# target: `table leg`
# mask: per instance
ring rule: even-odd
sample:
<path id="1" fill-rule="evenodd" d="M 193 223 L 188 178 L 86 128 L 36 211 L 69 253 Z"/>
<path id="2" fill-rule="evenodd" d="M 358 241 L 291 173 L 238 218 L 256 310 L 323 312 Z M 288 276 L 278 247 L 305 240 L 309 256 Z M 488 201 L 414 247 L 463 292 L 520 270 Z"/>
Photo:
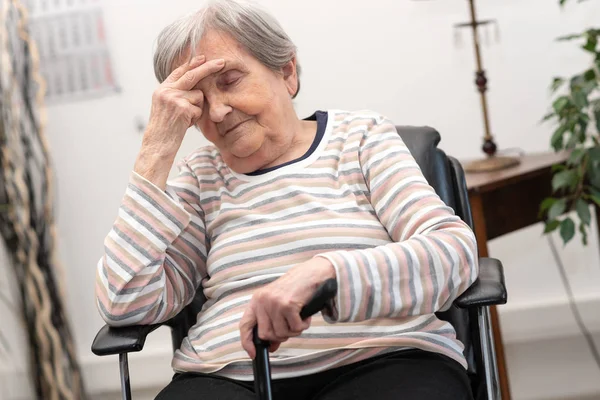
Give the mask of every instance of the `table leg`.
<path id="1" fill-rule="evenodd" d="M 494 337 L 494 344 L 498 366 L 499 382 L 502 396 L 502 400 L 510 400 L 511 398 L 509 383 L 506 365 L 506 361 L 499 318 L 497 311 L 496 306 L 490 306 L 490 312 L 492 329 Z M 487 242 L 486 226 L 483 209 L 483 202 L 479 193 L 470 193 L 470 200 L 474 226 L 474 231 L 478 244 L 479 257 L 489 257 Z"/>

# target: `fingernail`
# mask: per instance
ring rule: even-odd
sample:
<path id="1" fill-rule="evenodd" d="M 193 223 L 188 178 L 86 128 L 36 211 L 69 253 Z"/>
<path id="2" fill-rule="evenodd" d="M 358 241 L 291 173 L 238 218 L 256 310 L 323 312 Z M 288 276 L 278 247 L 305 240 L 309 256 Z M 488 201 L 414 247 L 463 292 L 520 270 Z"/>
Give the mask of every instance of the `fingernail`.
<path id="1" fill-rule="evenodd" d="M 196 57 L 195 58 L 196 61 L 201 61 L 205 59 L 205 56 L 204 55 L 200 55 Z"/>
<path id="2" fill-rule="evenodd" d="M 223 65 L 225 62 L 225 60 L 223 59 L 218 59 L 217 61 L 216 59 L 216 64 L 219 65 Z"/>

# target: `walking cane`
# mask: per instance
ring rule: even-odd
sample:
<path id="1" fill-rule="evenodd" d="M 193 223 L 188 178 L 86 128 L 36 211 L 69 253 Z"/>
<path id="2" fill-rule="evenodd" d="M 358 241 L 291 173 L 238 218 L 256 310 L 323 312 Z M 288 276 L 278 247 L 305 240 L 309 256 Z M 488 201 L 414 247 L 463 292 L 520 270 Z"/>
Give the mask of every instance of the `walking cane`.
<path id="1" fill-rule="evenodd" d="M 256 355 L 253 361 L 253 368 L 255 392 L 257 400 L 273 400 L 271 384 L 271 370 L 269 360 L 269 341 L 263 340 L 258 337 L 258 328 L 256 325 L 253 330 L 253 340 L 256 350 Z M 324 309 L 328 301 L 332 299 L 337 293 L 337 283 L 335 279 L 329 279 L 322 284 L 317 290 L 308 304 L 303 307 L 300 313 L 301 319 L 306 319 L 311 316 Z"/>

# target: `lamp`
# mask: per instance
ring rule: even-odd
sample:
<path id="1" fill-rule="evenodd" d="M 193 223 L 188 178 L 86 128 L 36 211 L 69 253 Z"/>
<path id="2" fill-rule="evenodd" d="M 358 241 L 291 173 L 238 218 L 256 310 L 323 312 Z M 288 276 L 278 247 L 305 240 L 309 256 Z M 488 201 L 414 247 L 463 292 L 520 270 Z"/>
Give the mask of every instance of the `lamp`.
<path id="1" fill-rule="evenodd" d="M 481 55 L 479 43 L 478 26 L 489 23 L 489 21 L 481 21 L 477 20 L 475 5 L 475 0 L 469 0 L 471 21 L 465 25 L 471 25 L 474 50 L 477 65 L 476 78 L 475 82 L 480 93 L 480 97 L 485 131 L 484 140 L 482 147 L 483 152 L 488 156 L 486 158 L 469 162 L 464 165 L 465 172 L 484 172 L 498 170 L 507 168 L 520 164 L 519 158 L 507 156 L 496 156 L 497 146 L 491 133 L 488 112 L 488 108 L 486 95 L 487 87 L 487 78 L 482 65 Z"/>
<path id="2" fill-rule="evenodd" d="M 486 158 L 475 160 L 467 163 L 463 166 L 466 172 L 486 172 L 504 169 L 520 164 L 520 159 L 516 157 L 502 156 L 497 156 L 497 146 L 491 133 L 487 99 L 486 94 L 488 81 L 483 66 L 479 41 L 479 34 L 478 30 L 479 26 L 490 24 L 492 20 L 478 20 L 476 15 L 475 0 L 468 0 L 470 8 L 470 21 L 456 25 L 457 28 L 471 28 L 477 69 L 475 83 L 480 94 L 480 98 L 484 127 L 484 133 L 482 151 L 486 154 Z"/>

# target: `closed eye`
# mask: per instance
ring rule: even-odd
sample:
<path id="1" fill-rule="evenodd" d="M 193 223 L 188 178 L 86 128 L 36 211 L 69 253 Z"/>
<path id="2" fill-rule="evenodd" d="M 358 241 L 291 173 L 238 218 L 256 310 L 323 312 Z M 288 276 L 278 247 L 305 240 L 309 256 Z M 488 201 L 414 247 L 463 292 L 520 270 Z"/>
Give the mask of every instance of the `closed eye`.
<path id="1" fill-rule="evenodd" d="M 233 86 L 238 83 L 241 79 L 243 75 L 244 74 L 240 71 L 234 70 L 230 70 L 220 76 L 218 81 L 218 85 L 224 88 L 230 87 Z"/>
<path id="2" fill-rule="evenodd" d="M 232 79 L 224 82 L 224 85 L 228 85 L 226 86 L 232 85 L 238 82 L 241 78 L 235 78 L 237 79 Z"/>

